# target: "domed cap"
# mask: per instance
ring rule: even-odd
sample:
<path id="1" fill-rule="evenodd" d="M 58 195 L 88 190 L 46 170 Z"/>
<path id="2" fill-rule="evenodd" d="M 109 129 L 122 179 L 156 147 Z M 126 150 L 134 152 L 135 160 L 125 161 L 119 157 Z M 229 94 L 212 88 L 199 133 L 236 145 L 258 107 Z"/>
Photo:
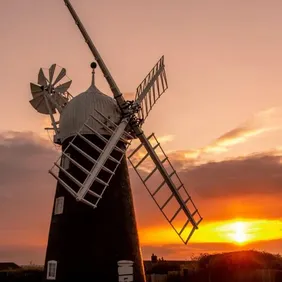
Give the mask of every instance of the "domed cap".
<path id="1" fill-rule="evenodd" d="M 114 98 L 109 97 L 98 90 L 94 84 L 94 73 L 92 79 L 92 84 L 88 90 L 78 95 L 71 100 L 69 102 L 66 106 L 61 114 L 60 119 L 59 126 L 60 130 L 59 137 L 61 142 L 70 137 L 76 135 L 79 130 L 81 134 L 94 134 L 91 130 L 84 126 L 82 130 L 81 129 L 83 125 L 90 116 L 91 115 L 104 122 L 104 118 L 95 111 L 96 109 L 100 112 L 114 123 L 118 123 L 121 118 L 121 114 L 118 106 Z M 106 135 L 110 134 L 96 121 L 92 118 L 90 118 L 87 123 L 90 127 L 97 131 L 101 134 Z"/>

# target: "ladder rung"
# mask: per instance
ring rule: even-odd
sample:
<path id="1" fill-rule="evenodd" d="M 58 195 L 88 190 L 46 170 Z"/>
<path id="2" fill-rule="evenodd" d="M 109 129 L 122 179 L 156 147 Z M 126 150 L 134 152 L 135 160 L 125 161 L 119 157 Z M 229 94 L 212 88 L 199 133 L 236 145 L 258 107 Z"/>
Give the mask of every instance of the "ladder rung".
<path id="1" fill-rule="evenodd" d="M 155 196 L 156 194 L 166 182 L 164 180 L 158 187 L 152 195 Z"/>
<path id="2" fill-rule="evenodd" d="M 115 133 L 113 132 L 115 131 L 110 128 L 104 123 L 94 116 L 92 115 L 90 115 L 93 119 L 101 125 L 103 125 L 101 126 L 107 130 L 105 131 L 107 131 L 112 134 Z"/>
<path id="3" fill-rule="evenodd" d="M 89 190 L 88 193 L 100 199 L 102 198 L 101 195 L 98 194 L 91 190 Z"/>
<path id="4" fill-rule="evenodd" d="M 198 212 L 197 208 L 192 214 L 192 216 L 193 216 L 198 213 Z"/>
<path id="5" fill-rule="evenodd" d="M 155 191 L 152 195 L 155 196 L 156 194 L 160 189 L 166 182 L 165 179 Z M 175 172 L 176 171 L 172 172 L 169 176 L 170 178 Z"/>
<path id="6" fill-rule="evenodd" d="M 84 156 L 90 161 L 94 164 L 97 164 L 97 160 L 96 160 L 91 157 L 86 153 L 82 150 L 72 143 L 69 144 L 72 146 L 79 152 Z M 102 169 L 107 172 L 111 174 L 113 174 L 113 172 L 111 170 L 104 166 L 102 166 Z M 84 168 L 83 168 L 85 171 L 85 172 L 87 171 L 89 175 L 90 171 L 89 171 Z M 116 159 L 113 160 L 117 161 Z M 79 165 L 78 162 L 77 164 Z M 81 165 L 80 166 L 81 168 Z"/>
<path id="7" fill-rule="evenodd" d="M 197 224 L 198 226 L 203 219 L 202 216 L 199 221 L 198 220 Z"/>
<path id="8" fill-rule="evenodd" d="M 113 121 L 109 119 L 103 114 L 96 109 L 94 109 L 97 113 L 105 119 L 106 119 L 115 129 L 118 125 L 113 122 Z M 94 119 L 93 115 L 89 115 L 92 116 Z"/>
<path id="9" fill-rule="evenodd" d="M 191 201 L 191 198 L 188 194 L 188 198 L 184 201 L 185 205 L 190 199 Z"/>
<path id="10" fill-rule="evenodd" d="M 184 187 L 184 184 L 182 182 L 181 185 L 176 189 L 179 190 L 183 187 Z"/>
<path id="11" fill-rule="evenodd" d="M 168 161 L 168 157 L 166 155 L 165 158 L 160 162 L 164 163 L 167 159 Z"/>
<path id="12" fill-rule="evenodd" d="M 195 226 L 190 233 L 185 243 L 186 245 L 187 243 L 197 228 Z"/>
<path id="13" fill-rule="evenodd" d="M 162 204 L 161 210 L 167 205 L 169 201 L 173 198 L 174 194 L 172 193 L 171 195 L 163 205 Z"/>
<path id="14" fill-rule="evenodd" d="M 114 174 L 114 172 L 107 168 L 108 167 L 102 166 L 102 170 L 103 170 L 111 174 Z"/>
<path id="15" fill-rule="evenodd" d="M 189 222 L 189 219 L 188 219 L 182 228 L 179 233 L 180 236 L 185 229 Z"/>
<path id="16" fill-rule="evenodd" d="M 152 176 L 154 172 L 158 169 L 157 166 L 156 166 L 150 173 L 143 181 L 145 182 Z M 163 163 L 167 160 L 167 156 L 165 159 L 160 162 Z"/>
<path id="17" fill-rule="evenodd" d="M 138 162 L 136 166 L 133 167 L 136 169 L 149 155 L 149 153 L 146 153 L 144 157 Z"/>
<path id="18" fill-rule="evenodd" d="M 166 90 L 165 89 L 164 79 L 163 78 L 162 73 L 163 69 L 160 73 L 160 76 L 157 78 L 161 80 L 162 88 L 163 90 L 162 91 Z M 162 68 L 163 68 L 163 67 L 162 66 Z"/>
<path id="19" fill-rule="evenodd" d="M 55 174 L 50 170 L 49 171 L 49 172 L 62 186 L 76 198 L 77 196 L 77 195 L 69 185 L 67 184 L 62 180 Z"/>
<path id="20" fill-rule="evenodd" d="M 67 154 L 63 152 L 62 155 L 67 158 L 79 168 L 84 172 L 87 174 L 91 173 L 85 168 L 73 159 L 68 155 Z"/>
<path id="21" fill-rule="evenodd" d="M 148 141 L 153 135 L 154 137 L 154 133 L 153 133 L 147 137 Z"/>
<path id="22" fill-rule="evenodd" d="M 88 144 L 100 153 L 102 152 L 102 149 L 100 148 L 88 139 L 82 135 L 83 134 L 78 133 L 79 137 L 80 137 Z"/>
<path id="23" fill-rule="evenodd" d="M 97 162 L 97 161 L 90 156 L 85 152 L 72 143 L 70 143 L 70 145 L 85 157 L 94 164 Z"/>
<path id="24" fill-rule="evenodd" d="M 115 146 L 114 149 L 115 150 L 123 154 L 125 153 L 125 150 L 122 149 L 117 146 Z"/>
<path id="25" fill-rule="evenodd" d="M 92 207 L 95 208 L 98 206 L 94 204 L 87 200 L 83 198 L 78 201 L 80 201 L 86 204 L 87 204 Z"/>
<path id="26" fill-rule="evenodd" d="M 109 159 L 114 162 L 118 164 L 120 164 L 120 161 L 110 155 L 109 154 Z M 123 156 L 122 155 L 122 157 L 123 157 Z M 121 159 L 122 159 L 122 158 L 121 157 Z"/>
<path id="27" fill-rule="evenodd" d="M 103 141 L 106 143 L 108 142 L 108 139 L 103 136 L 99 133 L 93 129 L 86 123 L 83 125 L 85 126 L 89 129 Z"/>
<path id="28" fill-rule="evenodd" d="M 112 135 L 116 132 L 110 128 L 104 123 L 92 115 L 89 115 L 96 121 Z M 128 144 L 130 144 L 130 142 L 129 142 L 123 138 L 121 136 L 120 140 L 125 143 Z M 107 122 L 108 121 L 110 120 L 106 118 Z M 116 128 L 118 127 L 116 126 L 115 126 Z"/>
<path id="29" fill-rule="evenodd" d="M 62 171 L 75 183 L 80 187 L 82 186 L 82 183 L 81 183 L 72 175 L 62 167 L 56 163 L 53 164 L 60 169 Z"/>
<path id="30" fill-rule="evenodd" d="M 174 215 L 170 220 L 169 222 L 171 223 L 175 218 L 181 210 L 182 208 L 182 207 L 181 205 Z"/>
<path id="31" fill-rule="evenodd" d="M 146 182 L 154 173 L 157 169 L 157 165 L 148 175 L 143 181 Z"/>
<path id="32" fill-rule="evenodd" d="M 147 152 L 144 157 L 140 160 L 136 166 L 134 166 L 135 169 L 149 156 L 149 152 Z M 153 148 L 154 151 L 159 145 L 159 143 L 157 143 Z"/>
<path id="33" fill-rule="evenodd" d="M 99 153 L 103 152 L 103 150 L 90 141 L 85 137 L 79 133 L 77 134 L 86 142 L 91 146 L 96 149 Z M 109 159 L 119 164 L 120 162 L 116 159 L 111 156 L 109 156 Z M 76 148 L 80 150 L 78 147 L 71 143 L 70 143 L 71 145 L 76 147 Z M 92 158 L 92 161 L 93 159 L 95 164 L 97 161 Z M 91 158 L 90 155 L 89 158 Z"/>
<path id="34" fill-rule="evenodd" d="M 128 157 L 129 159 L 140 149 L 143 145 L 141 142 L 140 145 L 138 145 Z"/>
<path id="35" fill-rule="evenodd" d="M 99 178 L 97 177 L 96 177 L 95 180 L 101 184 L 105 186 L 106 186 L 110 185 Z"/>

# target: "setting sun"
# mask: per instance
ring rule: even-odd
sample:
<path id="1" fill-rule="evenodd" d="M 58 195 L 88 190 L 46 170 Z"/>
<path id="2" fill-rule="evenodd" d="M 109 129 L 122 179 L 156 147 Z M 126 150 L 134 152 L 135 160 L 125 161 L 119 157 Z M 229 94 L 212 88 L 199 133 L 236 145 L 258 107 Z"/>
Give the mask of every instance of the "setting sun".
<path id="1" fill-rule="evenodd" d="M 252 221 L 236 221 L 235 219 L 235 221 L 225 224 L 220 228 L 223 233 L 228 241 L 231 242 L 241 245 L 250 241 L 255 240 L 254 227 L 254 225 L 259 226 L 258 222 Z"/>
<path id="2" fill-rule="evenodd" d="M 246 232 L 245 234 L 246 230 L 246 227 L 244 223 L 242 222 L 236 222 L 234 225 L 235 232 L 234 236 L 234 240 L 238 243 L 244 243 L 247 239 Z"/>

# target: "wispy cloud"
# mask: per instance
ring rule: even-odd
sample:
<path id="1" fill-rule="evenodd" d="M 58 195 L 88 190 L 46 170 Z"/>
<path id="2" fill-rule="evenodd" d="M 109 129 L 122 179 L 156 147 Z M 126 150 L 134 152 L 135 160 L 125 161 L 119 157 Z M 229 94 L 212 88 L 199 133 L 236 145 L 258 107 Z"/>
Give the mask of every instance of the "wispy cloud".
<path id="1" fill-rule="evenodd" d="M 242 124 L 235 128 L 225 133 L 219 137 L 207 146 L 201 149 L 201 153 L 214 153 L 227 151 L 231 147 L 240 143 L 246 142 L 249 139 L 264 133 L 268 131 L 274 130 L 281 129 L 282 113 L 281 108 L 269 108 L 271 109 L 264 110 L 256 114 L 248 120 Z"/>
<path id="2" fill-rule="evenodd" d="M 259 112 L 260 113 L 255 114 L 249 119 L 247 121 L 223 134 L 204 147 L 193 149 L 169 152 L 169 155 L 175 163 L 182 162 L 182 166 L 189 166 L 192 164 L 199 164 L 207 162 L 207 156 L 218 154 L 226 152 L 238 144 L 246 142 L 253 138 L 261 135 L 267 132 L 278 130 L 282 129 L 282 109 L 273 107 Z"/>
<path id="3" fill-rule="evenodd" d="M 166 143 L 173 141 L 175 138 L 175 136 L 173 135 L 166 135 L 164 136 L 158 137 L 158 141 L 163 144 Z"/>

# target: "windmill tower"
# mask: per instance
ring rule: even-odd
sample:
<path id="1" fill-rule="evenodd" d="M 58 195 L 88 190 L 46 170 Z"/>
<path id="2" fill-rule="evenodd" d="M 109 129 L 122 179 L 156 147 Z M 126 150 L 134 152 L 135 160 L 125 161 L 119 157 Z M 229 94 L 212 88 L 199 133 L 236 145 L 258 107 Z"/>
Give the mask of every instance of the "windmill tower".
<path id="1" fill-rule="evenodd" d="M 133 139 L 140 139 L 140 144 L 127 157 L 154 201 L 185 245 L 198 227 L 202 219 L 192 200 L 154 134 L 146 137 L 142 129 L 142 125 L 156 102 L 167 89 L 167 83 L 163 56 L 157 63 L 137 88 L 135 101 L 126 101 L 72 6 L 68 0 L 64 1 L 88 45 L 107 81 L 113 94 L 112 98 L 100 92 L 95 83 L 95 73 L 96 63 L 92 63 L 92 85 L 84 92 L 69 100 L 65 93 L 59 92 L 52 81 L 52 66 L 49 71 L 50 77 L 36 87 L 41 89 L 47 109 L 43 112 L 50 115 L 55 133 L 54 142 L 62 145 L 62 153 L 49 172 L 57 181 L 57 185 L 49 233 L 45 264 L 45 279 L 60 281 L 128 281 L 145 282 L 145 278 L 139 242 L 126 158 L 127 149 Z M 57 110 L 60 114 L 59 124 L 51 115 Z M 53 95 L 58 92 L 56 100 Z M 64 103 L 58 102 L 65 98 Z"/>

